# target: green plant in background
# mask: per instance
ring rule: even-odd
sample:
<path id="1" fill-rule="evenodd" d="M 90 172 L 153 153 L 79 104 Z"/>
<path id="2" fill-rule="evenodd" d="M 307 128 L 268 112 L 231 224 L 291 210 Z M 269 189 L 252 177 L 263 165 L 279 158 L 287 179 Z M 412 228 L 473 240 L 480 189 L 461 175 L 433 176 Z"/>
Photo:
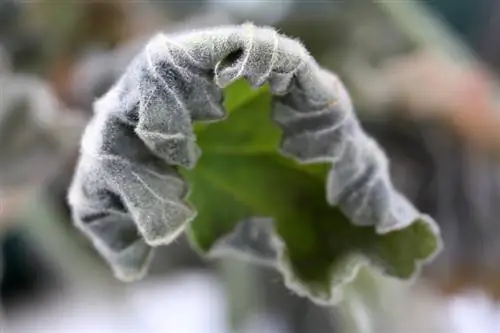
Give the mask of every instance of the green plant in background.
<path id="1" fill-rule="evenodd" d="M 272 29 L 245 25 L 203 30 L 170 36 L 160 34 L 151 40 L 112 89 L 95 104 L 96 112 L 83 137 L 81 155 L 69 196 L 76 225 L 89 236 L 120 279 L 129 280 L 143 277 L 151 258 L 153 247 L 170 243 L 188 227 L 192 242 L 202 252 L 243 254 L 275 267 L 284 274 L 286 286 L 320 304 L 335 304 L 340 298 L 341 286 L 354 277 L 360 264 L 372 263 L 387 275 L 405 279 L 414 277 L 420 264 L 431 259 L 441 247 L 438 231 L 432 219 L 417 212 L 414 207 L 393 188 L 388 176 L 388 162 L 378 145 L 364 133 L 354 114 L 348 94 L 336 76 L 320 68 L 299 42 L 280 35 Z"/>

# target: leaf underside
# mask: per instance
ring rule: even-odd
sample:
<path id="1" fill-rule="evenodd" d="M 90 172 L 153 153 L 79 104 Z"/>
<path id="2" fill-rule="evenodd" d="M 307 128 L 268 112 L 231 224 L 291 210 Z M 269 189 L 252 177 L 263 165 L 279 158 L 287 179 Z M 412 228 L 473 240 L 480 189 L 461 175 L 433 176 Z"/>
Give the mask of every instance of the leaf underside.
<path id="1" fill-rule="evenodd" d="M 189 200 L 199 212 L 190 227 L 189 234 L 194 245 L 203 253 L 208 253 L 217 241 L 231 233 L 240 221 L 253 216 L 263 216 L 272 218 L 277 235 L 284 245 L 281 260 L 286 261 L 282 266 L 288 270 L 285 274 L 308 295 L 318 302 L 331 302 L 338 287 L 353 277 L 359 263 L 368 261 L 390 276 L 405 279 L 413 277 L 418 269 L 418 262 L 429 259 L 439 248 L 439 239 L 431 223 L 423 218 L 403 229 L 381 235 L 376 233 L 374 227 L 361 227 L 353 225 L 337 207 L 330 206 L 326 201 L 325 184 L 326 175 L 331 166 L 326 164 L 313 164 L 303 165 L 281 155 L 278 150 L 281 132 L 271 121 L 271 96 L 266 87 L 255 90 L 243 81 L 238 81 L 226 89 L 225 107 L 230 117 L 225 121 L 195 126 L 198 144 L 203 152 L 195 169 L 183 172 L 190 185 L 191 192 Z"/>

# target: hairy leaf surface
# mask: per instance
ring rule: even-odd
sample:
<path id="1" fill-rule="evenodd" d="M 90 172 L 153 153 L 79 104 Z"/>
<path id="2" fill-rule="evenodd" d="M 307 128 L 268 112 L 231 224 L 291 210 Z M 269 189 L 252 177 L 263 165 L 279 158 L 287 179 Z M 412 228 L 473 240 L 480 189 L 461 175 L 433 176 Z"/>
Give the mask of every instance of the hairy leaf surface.
<path id="1" fill-rule="evenodd" d="M 388 161 L 381 149 L 363 130 L 356 117 L 348 93 L 336 75 L 320 67 L 300 42 L 278 34 L 274 29 L 244 24 L 171 35 L 157 34 L 145 47 L 110 91 L 95 103 L 95 113 L 82 138 L 81 155 L 69 193 L 69 199 L 76 225 L 87 234 L 119 278 L 130 281 L 145 275 L 154 247 L 171 243 L 190 226 L 192 238 L 201 250 L 210 251 L 219 240 L 231 239 L 231 232 L 241 233 L 252 228 L 253 217 L 272 219 L 272 226 L 266 227 L 262 219 L 256 225 L 257 234 L 270 241 L 267 253 L 276 253 L 277 264 L 290 288 L 319 302 L 332 303 L 338 299 L 338 287 L 354 274 L 358 263 L 368 258 L 391 276 L 410 278 L 423 260 L 429 260 L 439 247 L 438 234 L 432 219 L 421 214 L 393 188 L 389 175 Z M 264 248 L 253 248 L 253 258 L 265 253 Z M 242 220 L 249 228 L 235 227 Z M 242 235 L 241 239 L 252 240 L 254 235 Z M 239 79 L 246 81 L 257 90 L 252 90 Z"/>
<path id="2" fill-rule="evenodd" d="M 290 286 L 311 296 L 321 302 L 328 302 L 338 299 L 340 286 L 354 276 L 360 262 L 367 259 L 389 275 L 405 279 L 411 278 L 417 271 L 419 261 L 427 259 L 440 247 L 434 226 L 424 217 L 403 229 L 379 235 L 373 227 L 355 226 L 338 208 L 327 203 L 325 187 L 329 165 L 325 164 L 304 165 L 282 156 L 276 149 L 280 143 L 281 132 L 271 121 L 271 95 L 268 90 L 261 88 L 257 92 L 243 82 L 237 82 L 226 90 L 227 100 L 225 105 L 230 115 L 226 121 L 208 125 L 197 130 L 198 142 L 203 152 L 195 170 L 185 173 L 192 190 L 189 199 L 198 210 L 198 215 L 191 225 L 190 235 L 196 246 L 204 252 L 211 252 L 216 244 L 234 231 L 240 221 L 243 225 L 256 224 L 242 229 L 236 229 L 238 240 L 216 249 L 223 251 L 240 250 L 239 256 L 251 255 L 257 246 L 266 247 L 265 251 L 256 251 L 257 260 L 268 261 L 275 255 L 281 256 L 279 266 L 284 273 Z M 251 234 L 264 236 L 260 244 L 251 244 Z M 273 218 L 266 220 L 247 220 L 253 216 L 264 216 Z M 283 253 L 273 254 L 271 247 Z"/>

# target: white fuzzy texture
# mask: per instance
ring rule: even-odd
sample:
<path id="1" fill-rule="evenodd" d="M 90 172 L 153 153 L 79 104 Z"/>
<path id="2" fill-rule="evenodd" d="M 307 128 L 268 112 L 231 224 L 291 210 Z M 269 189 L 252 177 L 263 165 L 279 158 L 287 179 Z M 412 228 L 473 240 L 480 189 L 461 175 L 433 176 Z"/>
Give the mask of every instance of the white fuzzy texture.
<path id="1" fill-rule="evenodd" d="M 222 108 L 222 88 L 241 78 L 246 78 L 254 87 L 269 83 L 274 99 L 272 119 L 284 131 L 280 152 L 302 163 L 330 162 L 334 165 L 329 174 L 326 186 L 328 202 L 340 208 L 356 226 L 374 226 L 378 234 L 406 227 L 421 216 L 412 205 L 395 190 L 389 179 L 388 162 L 380 147 L 364 133 L 354 113 L 348 93 L 335 75 L 319 67 L 300 42 L 278 34 L 274 29 L 246 25 L 228 26 L 172 35 L 159 34 L 152 39 L 130 65 L 122 77 L 109 92 L 95 103 L 95 114 L 83 137 L 80 160 L 69 195 L 75 221 L 99 246 L 100 250 L 121 276 L 126 275 L 127 279 L 142 275 L 144 264 L 150 256 L 149 247 L 172 242 L 196 215 L 195 209 L 186 203 L 188 186 L 176 171 L 176 167 L 194 168 L 200 155 L 192 125 L 194 121 L 215 121 L 224 119 L 226 113 Z"/>

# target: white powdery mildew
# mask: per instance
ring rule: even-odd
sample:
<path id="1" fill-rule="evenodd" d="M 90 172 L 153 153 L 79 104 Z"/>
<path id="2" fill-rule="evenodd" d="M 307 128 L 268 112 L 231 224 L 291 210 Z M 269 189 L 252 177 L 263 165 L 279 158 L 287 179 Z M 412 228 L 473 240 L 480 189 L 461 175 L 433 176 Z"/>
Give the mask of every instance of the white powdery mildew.
<path id="1" fill-rule="evenodd" d="M 222 107 L 222 88 L 241 78 L 246 78 L 254 87 L 268 83 L 274 96 L 273 119 L 283 131 L 282 153 L 304 163 L 330 162 L 334 164 L 327 181 L 327 198 L 330 204 L 337 205 L 356 225 L 374 226 L 379 233 L 405 227 L 421 216 L 413 206 L 394 190 L 389 179 L 388 164 L 383 152 L 362 130 L 354 114 L 348 94 L 336 76 L 320 68 L 300 42 L 280 35 L 273 29 L 247 25 L 229 26 L 167 36 L 162 33 L 153 38 L 131 64 L 116 85 L 103 97 L 95 103 L 95 116 L 83 136 L 80 162 L 68 196 L 75 221 L 99 246 L 100 251 L 111 263 L 120 276 L 126 275 L 127 279 L 142 275 L 145 260 L 151 256 L 147 247 L 170 243 L 196 215 L 196 211 L 185 202 L 188 186 L 177 172 L 176 167 L 194 168 L 200 153 L 192 127 L 193 121 L 216 121 L 224 119 L 225 113 Z M 135 222 L 139 232 L 132 231 Z"/>

